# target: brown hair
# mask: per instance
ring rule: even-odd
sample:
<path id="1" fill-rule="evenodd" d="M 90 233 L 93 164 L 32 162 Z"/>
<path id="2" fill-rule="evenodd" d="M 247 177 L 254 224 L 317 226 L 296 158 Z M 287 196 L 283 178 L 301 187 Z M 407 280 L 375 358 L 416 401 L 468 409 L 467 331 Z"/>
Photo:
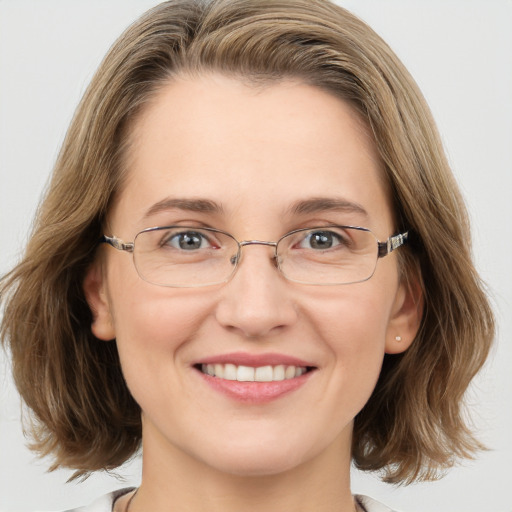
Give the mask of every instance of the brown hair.
<path id="1" fill-rule="evenodd" d="M 384 469 L 386 481 L 401 482 L 433 478 L 457 458 L 470 456 L 480 446 L 470 433 L 463 418 L 463 396 L 467 386 L 486 359 L 494 333 L 493 315 L 471 260 L 469 227 L 465 207 L 448 165 L 432 117 L 414 81 L 391 50 L 368 26 L 340 7 L 323 0 L 177 0 L 161 4 L 145 14 L 122 35 L 105 58 L 80 103 L 57 160 L 47 195 L 40 207 L 22 263 L 1 279 L 0 291 L 5 307 L 1 339 L 11 347 L 16 385 L 34 417 L 32 425 L 33 447 L 43 455 L 54 454 L 55 465 L 75 468 L 78 475 L 119 466 L 139 448 L 141 436 L 140 409 L 131 396 L 123 379 L 115 344 L 98 341 L 91 332 L 92 317 L 82 289 L 84 274 L 93 260 L 109 206 L 122 185 L 127 130 L 142 107 L 173 75 L 215 70 L 258 85 L 292 77 L 324 89 L 351 103 L 371 128 L 391 186 L 398 230 L 410 230 L 412 242 L 400 255 L 404 277 L 419 279 L 424 295 L 424 313 L 417 339 L 403 355 L 387 355 L 373 396 L 355 419 L 352 454 L 357 466 L 366 470 Z"/>

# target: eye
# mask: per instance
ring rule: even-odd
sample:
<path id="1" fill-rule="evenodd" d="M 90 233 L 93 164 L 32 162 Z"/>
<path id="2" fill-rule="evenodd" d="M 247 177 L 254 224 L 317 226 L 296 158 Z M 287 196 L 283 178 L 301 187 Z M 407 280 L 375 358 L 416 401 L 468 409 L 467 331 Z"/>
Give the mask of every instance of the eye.
<path id="1" fill-rule="evenodd" d="M 309 232 L 305 238 L 299 243 L 299 247 L 304 249 L 327 250 L 339 245 L 346 243 L 346 241 L 341 234 L 332 231 L 322 230 Z"/>
<path id="2" fill-rule="evenodd" d="M 161 245 L 164 246 L 166 245 L 176 249 L 187 251 L 195 251 L 201 249 L 209 248 L 212 246 L 205 234 L 197 231 L 186 231 L 168 235 L 168 236 L 163 239 Z"/>

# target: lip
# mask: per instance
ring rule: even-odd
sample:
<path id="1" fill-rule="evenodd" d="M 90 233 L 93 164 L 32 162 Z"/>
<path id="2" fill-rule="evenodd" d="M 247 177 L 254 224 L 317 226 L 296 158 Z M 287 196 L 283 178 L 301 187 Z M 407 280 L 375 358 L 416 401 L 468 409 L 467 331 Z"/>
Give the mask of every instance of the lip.
<path id="1" fill-rule="evenodd" d="M 315 365 L 310 362 L 291 356 L 282 354 L 274 353 L 252 354 L 244 352 L 235 352 L 226 354 L 212 356 L 196 361 L 193 365 L 206 364 L 233 364 L 238 366 L 241 365 L 253 367 L 265 366 L 269 365 L 274 366 L 280 365 L 310 367 L 315 367 Z"/>
<path id="2" fill-rule="evenodd" d="M 234 401 L 249 404 L 264 404 L 276 400 L 297 390 L 307 383 L 317 368 L 309 362 L 295 357 L 277 353 L 253 354 L 237 352 L 208 357 L 199 361 L 193 366 L 195 371 L 210 388 Z M 201 364 L 230 364 L 256 367 L 268 365 L 272 366 L 281 365 L 306 367 L 310 370 L 299 377 L 280 381 L 264 382 L 243 382 L 215 377 L 203 373 L 199 368 Z"/>

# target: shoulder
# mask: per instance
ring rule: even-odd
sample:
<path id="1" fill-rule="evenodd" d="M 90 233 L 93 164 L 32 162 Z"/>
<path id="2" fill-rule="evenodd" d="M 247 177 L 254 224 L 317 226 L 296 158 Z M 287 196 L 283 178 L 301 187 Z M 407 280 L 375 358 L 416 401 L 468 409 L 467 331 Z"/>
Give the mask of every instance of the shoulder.
<path id="1" fill-rule="evenodd" d="M 109 493 L 97 499 L 89 505 L 65 511 L 66 512 L 112 512 L 115 500 L 133 490 L 133 488 L 124 488 Z"/>
<path id="2" fill-rule="evenodd" d="M 355 499 L 365 512 L 397 512 L 399 511 L 394 511 L 388 507 L 370 497 L 361 495 L 354 495 Z"/>
<path id="3" fill-rule="evenodd" d="M 120 489 L 107 494 L 97 499 L 92 503 L 90 505 L 68 510 L 63 512 L 112 512 L 113 505 L 116 499 L 133 490 L 135 488 L 126 488 L 124 489 Z M 359 495 L 355 495 L 355 499 L 363 508 L 367 512 L 396 512 L 386 506 L 367 496 Z"/>

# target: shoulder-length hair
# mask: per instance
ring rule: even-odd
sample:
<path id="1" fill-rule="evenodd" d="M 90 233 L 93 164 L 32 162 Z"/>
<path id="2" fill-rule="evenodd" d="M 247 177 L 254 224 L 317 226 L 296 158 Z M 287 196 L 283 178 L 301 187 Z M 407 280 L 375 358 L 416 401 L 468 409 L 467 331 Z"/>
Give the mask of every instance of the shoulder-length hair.
<path id="1" fill-rule="evenodd" d="M 398 231 L 410 231 L 411 242 L 399 255 L 403 278 L 421 283 L 425 306 L 420 329 L 412 346 L 403 354 L 386 356 L 377 386 L 368 403 L 355 419 L 352 459 L 363 470 L 383 470 L 386 481 L 401 482 L 433 478 L 460 457 L 467 457 L 480 447 L 464 421 L 463 396 L 467 386 L 486 359 L 494 332 L 493 316 L 471 258 L 470 233 L 465 207 L 451 172 L 428 107 L 412 78 L 390 48 L 361 20 L 326 0 L 176 0 L 159 4 L 128 28 L 107 54 L 78 107 L 57 160 L 48 192 L 40 207 L 23 261 L 1 280 L 0 294 L 6 306 L 0 336 L 12 351 L 14 380 L 34 419 L 31 426 L 34 448 L 42 454 L 55 456 L 54 466 L 74 467 L 78 476 L 95 470 L 116 468 L 137 451 L 141 440 L 140 409 L 128 391 L 122 375 L 115 343 L 106 343 L 95 338 L 91 331 L 92 316 L 81 285 L 86 271 L 92 263 L 109 206 L 122 187 L 128 130 L 139 112 L 164 84 L 180 73 L 220 72 L 254 84 L 269 84 L 292 77 L 328 91 L 352 105 L 372 131 L 391 191 Z"/>

